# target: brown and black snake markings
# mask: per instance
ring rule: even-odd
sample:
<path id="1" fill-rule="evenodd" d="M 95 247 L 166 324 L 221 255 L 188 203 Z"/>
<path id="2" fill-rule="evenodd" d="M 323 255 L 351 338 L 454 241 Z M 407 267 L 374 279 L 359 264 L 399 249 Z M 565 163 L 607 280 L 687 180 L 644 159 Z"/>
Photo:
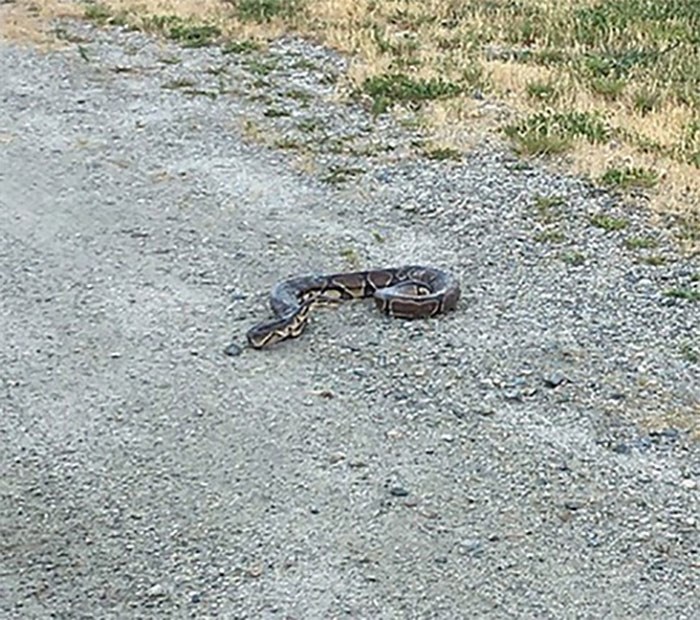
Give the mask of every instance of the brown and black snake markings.
<path id="1" fill-rule="evenodd" d="M 453 276 L 435 268 L 420 266 L 404 266 L 400 267 L 324 275 L 308 275 L 295 277 L 282 281 L 273 288 L 270 299 L 270 305 L 277 318 L 256 325 L 247 332 L 248 343 L 254 348 L 264 348 L 285 339 L 298 337 L 306 327 L 310 311 L 316 306 L 334 304 L 343 301 L 373 297 L 378 308 L 390 316 L 408 319 L 429 317 L 454 309 L 460 296 L 460 285 Z"/>

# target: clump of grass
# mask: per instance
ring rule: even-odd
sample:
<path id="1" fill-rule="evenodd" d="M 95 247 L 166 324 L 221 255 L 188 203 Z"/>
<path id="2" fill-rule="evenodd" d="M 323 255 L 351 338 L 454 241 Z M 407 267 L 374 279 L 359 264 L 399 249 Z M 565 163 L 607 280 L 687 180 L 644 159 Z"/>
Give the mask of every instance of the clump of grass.
<path id="1" fill-rule="evenodd" d="M 322 178 L 322 181 L 331 184 L 342 184 L 353 178 L 362 174 L 366 171 L 364 168 L 344 166 L 331 166 L 328 173 Z"/>
<path id="2" fill-rule="evenodd" d="M 99 25 L 125 25 L 125 16 L 122 14 L 115 14 L 110 7 L 105 4 L 98 2 L 90 2 L 85 5 L 83 14 L 85 18 Z"/>
<path id="3" fill-rule="evenodd" d="M 550 81 L 534 81 L 527 84 L 526 89 L 526 93 L 530 99 L 539 102 L 550 103 L 554 102 L 559 98 L 560 94 L 554 82 Z"/>
<path id="4" fill-rule="evenodd" d="M 700 290 L 687 286 L 685 287 L 679 287 L 668 289 L 663 293 L 665 296 L 673 298 L 686 300 L 688 301 L 695 302 L 700 301 Z"/>
<path id="5" fill-rule="evenodd" d="M 590 217 L 590 221 L 593 226 L 600 228 L 608 232 L 618 231 L 627 227 L 628 221 L 623 218 L 618 218 L 602 214 L 596 214 Z"/>
<path id="6" fill-rule="evenodd" d="M 566 242 L 566 237 L 563 232 L 557 229 L 551 229 L 538 232 L 534 237 L 534 241 L 542 243 L 549 243 L 558 244 Z"/>
<path id="7" fill-rule="evenodd" d="M 366 78 L 363 84 L 363 91 L 371 97 L 373 101 L 372 110 L 374 114 L 383 113 L 397 103 L 407 104 L 416 106 L 426 101 L 454 97 L 462 92 L 462 87 L 455 83 L 438 78 L 426 79 L 414 78 L 402 73 L 388 73 Z"/>
<path id="8" fill-rule="evenodd" d="M 290 112 L 280 108 L 270 107 L 265 109 L 263 113 L 264 116 L 271 118 L 285 117 L 290 116 Z"/>
<path id="9" fill-rule="evenodd" d="M 179 89 L 185 89 L 192 88 L 196 85 L 196 81 L 192 79 L 183 77 L 179 77 L 164 83 L 161 86 L 162 89 L 172 90 Z"/>
<path id="10" fill-rule="evenodd" d="M 228 40 L 222 45 L 221 50 L 222 54 L 245 54 L 260 51 L 261 46 L 258 42 L 251 40 Z"/>
<path id="11" fill-rule="evenodd" d="M 621 96 L 627 84 L 626 80 L 620 78 L 608 77 L 599 77 L 601 78 L 596 78 L 591 81 L 591 89 L 596 93 L 609 100 L 616 100 Z"/>
<path id="12" fill-rule="evenodd" d="M 425 157 L 432 160 L 441 161 L 449 160 L 460 161 L 462 157 L 462 155 L 460 151 L 456 149 L 447 147 L 436 147 L 424 150 Z"/>
<path id="13" fill-rule="evenodd" d="M 655 186 L 659 180 L 659 175 L 655 170 L 641 167 L 611 167 L 599 178 L 604 185 L 621 189 L 640 188 L 650 188 Z"/>
<path id="14" fill-rule="evenodd" d="M 607 142 L 611 136 L 612 132 L 608 124 L 597 114 L 589 112 L 570 111 L 564 112 L 550 110 L 543 112 L 537 112 L 523 119 L 517 123 L 509 125 L 504 128 L 504 133 L 514 141 L 518 150 L 526 154 L 553 154 L 562 152 L 570 148 L 575 139 L 583 139 L 593 144 Z"/>
<path id="15" fill-rule="evenodd" d="M 688 342 L 684 342 L 679 347 L 681 355 L 684 359 L 690 363 L 695 364 L 700 363 L 700 349 L 694 347 L 692 343 Z"/>
<path id="16" fill-rule="evenodd" d="M 559 208 L 565 204 L 565 200 L 562 196 L 554 195 L 545 196 L 543 195 L 534 195 L 534 205 L 539 218 L 545 222 L 550 223 L 554 221 L 559 214 Z"/>
<path id="17" fill-rule="evenodd" d="M 658 247 L 658 243 L 655 239 L 648 237 L 629 237 L 624 242 L 627 248 L 633 250 L 648 249 L 652 249 Z"/>
<path id="18" fill-rule="evenodd" d="M 650 254 L 650 255 L 639 258 L 639 262 L 651 266 L 660 266 L 666 264 L 666 259 L 664 256 L 657 254 Z"/>
<path id="19" fill-rule="evenodd" d="M 582 265 L 585 261 L 585 256 L 583 253 L 576 251 L 568 251 L 561 254 L 561 259 L 567 264 L 571 266 L 577 266 Z"/>
<path id="20" fill-rule="evenodd" d="M 277 18 L 291 18 L 298 14 L 303 7 L 303 3 L 299 0 L 237 0 L 235 3 L 235 11 L 238 18 L 244 21 L 251 21 L 261 23 L 269 22 Z"/>
<path id="21" fill-rule="evenodd" d="M 155 15 L 142 19 L 142 29 L 159 32 L 168 38 L 179 43 L 185 47 L 203 47 L 212 44 L 216 38 L 221 35 L 221 30 L 216 26 L 210 24 L 197 22 L 193 20 L 186 20 L 176 15 Z"/>

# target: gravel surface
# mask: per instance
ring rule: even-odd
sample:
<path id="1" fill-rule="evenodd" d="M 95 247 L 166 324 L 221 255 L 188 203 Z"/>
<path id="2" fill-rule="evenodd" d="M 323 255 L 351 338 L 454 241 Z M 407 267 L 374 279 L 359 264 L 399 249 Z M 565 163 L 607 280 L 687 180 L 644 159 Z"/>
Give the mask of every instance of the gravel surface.
<path id="1" fill-rule="evenodd" d="M 700 614 L 699 485 L 700 304 L 687 298 L 699 289 L 699 263 L 677 254 L 667 232 L 648 226 L 647 214 L 583 182 L 527 164 L 488 144 L 456 161 L 434 161 L 422 155 L 421 134 L 386 117 L 372 119 L 362 101 L 344 102 L 336 87 L 345 61 L 309 43 L 282 39 L 267 52 L 224 54 L 217 48 L 186 50 L 136 33 L 65 22 L 62 32 L 73 44 L 48 54 L 0 41 L 0 441 L 0 615 L 4 618 L 465 618 L 697 618 Z M 268 317 L 267 294 L 274 282 L 292 274 L 408 264 L 431 264 L 459 275 L 464 293 L 457 311 L 428 321 L 405 322 L 380 316 L 369 302 L 319 312 L 303 337 L 264 351 L 236 350 L 249 326 Z M 600 215 L 626 219 L 618 231 L 602 228 Z M 652 237 L 655 249 L 629 248 L 630 240 Z"/>

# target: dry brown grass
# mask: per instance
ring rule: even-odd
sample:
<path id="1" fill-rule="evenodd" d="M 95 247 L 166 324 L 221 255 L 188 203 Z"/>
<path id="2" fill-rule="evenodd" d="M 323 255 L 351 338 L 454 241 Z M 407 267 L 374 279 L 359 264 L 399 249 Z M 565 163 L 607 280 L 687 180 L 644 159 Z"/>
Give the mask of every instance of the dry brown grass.
<path id="1" fill-rule="evenodd" d="M 398 71 L 419 78 L 440 78 L 469 86 L 464 94 L 426 104 L 419 114 L 437 144 L 468 148 L 488 136 L 499 136 L 498 129 L 510 119 L 526 117 L 546 106 L 563 111 L 595 111 L 620 132 L 617 137 L 597 146 L 576 138 L 570 150 L 552 163 L 597 178 L 611 166 L 641 166 L 655 169 L 660 175 L 659 187 L 648 190 L 653 208 L 660 213 L 675 213 L 690 223 L 692 232 L 686 239 L 686 246 L 697 252 L 700 213 L 700 174 L 696 165 L 688 162 L 688 131 L 694 121 L 700 123 L 700 112 L 693 101 L 686 101 L 663 80 L 670 67 L 632 69 L 620 91 L 611 95 L 581 70 L 580 62 L 524 62 L 516 54 L 524 50 L 531 55 L 558 49 L 570 58 L 582 58 L 583 45 L 574 36 L 569 17 L 575 9 L 598 8 L 603 0 L 522 0 L 514 13 L 514 2 L 469 0 L 317 0 L 305 2 L 296 14 L 261 23 L 243 19 L 236 13 L 236 2 L 214 0 L 104 0 L 111 13 L 126 15 L 133 25 L 148 15 L 173 15 L 217 25 L 227 37 L 266 39 L 290 29 L 351 55 L 352 61 L 345 85 L 357 89 L 366 78 Z M 83 10 L 75 2 L 22 0 L 0 7 L 1 35 L 17 39 L 46 42 L 50 37 L 49 18 L 56 16 L 74 16 Z M 610 31 L 610 46 L 629 40 L 641 46 L 654 44 L 672 49 L 672 41 L 653 40 L 654 34 L 642 20 L 624 32 Z M 552 84 L 557 96 L 545 102 L 529 93 L 535 84 Z M 654 110 L 639 111 L 639 97 L 647 89 L 656 99 Z M 504 105 L 488 105 L 473 98 L 473 89 L 486 90 L 489 99 Z M 603 48 L 587 47 L 585 54 L 597 53 Z"/>

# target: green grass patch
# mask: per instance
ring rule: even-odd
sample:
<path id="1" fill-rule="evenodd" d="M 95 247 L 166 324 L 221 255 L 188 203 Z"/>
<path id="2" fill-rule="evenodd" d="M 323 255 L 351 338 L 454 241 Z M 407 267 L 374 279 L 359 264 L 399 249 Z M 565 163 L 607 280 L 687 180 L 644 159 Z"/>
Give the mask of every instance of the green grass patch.
<path id="1" fill-rule="evenodd" d="M 575 139 L 584 139 L 591 143 L 603 143 L 608 141 L 612 134 L 611 128 L 598 114 L 577 111 L 559 112 L 552 110 L 535 113 L 514 124 L 509 125 L 503 128 L 504 133 L 513 140 L 518 151 L 525 154 L 555 154 L 567 150 Z"/>
<path id="2" fill-rule="evenodd" d="M 556 229 L 552 229 L 550 230 L 545 230 L 537 233 L 534 237 L 534 241 L 541 243 L 545 243 L 558 244 L 566 242 L 566 236 L 560 230 Z"/>
<path id="3" fill-rule="evenodd" d="M 564 263 L 571 266 L 577 266 L 581 265 L 585 263 L 585 256 L 583 253 L 576 251 L 567 251 L 562 254 L 561 258 Z"/>
<path id="4" fill-rule="evenodd" d="M 235 12 L 238 18 L 244 21 L 249 21 L 261 23 L 265 23 L 279 18 L 290 19 L 298 15 L 303 8 L 303 3 L 299 0 L 234 0 Z"/>
<path id="5" fill-rule="evenodd" d="M 142 19 L 141 24 L 144 30 L 157 32 L 162 34 L 167 38 L 179 43 L 184 47 L 190 47 L 195 48 L 210 45 L 221 35 L 221 30 L 216 26 L 191 20 L 186 20 L 174 15 L 157 15 Z"/>
<path id="6" fill-rule="evenodd" d="M 545 103 L 553 103 L 558 99 L 560 95 L 559 91 L 554 83 L 550 81 L 535 81 L 527 84 L 526 88 L 526 92 L 529 98 L 533 100 Z"/>
<path id="7" fill-rule="evenodd" d="M 271 107 L 266 108 L 263 113 L 264 117 L 272 118 L 285 117 L 290 116 L 290 112 L 286 110 L 279 108 Z"/>
<path id="8" fill-rule="evenodd" d="M 450 160 L 455 161 L 460 161 L 462 157 L 462 153 L 457 149 L 445 147 L 438 147 L 424 150 L 424 154 L 427 159 L 442 161 Z"/>
<path id="9" fill-rule="evenodd" d="M 694 302 L 700 301 L 700 291 L 694 288 L 688 287 L 677 287 L 666 290 L 663 294 L 668 297 L 685 300 L 689 301 Z"/>
<path id="10" fill-rule="evenodd" d="M 631 250 L 650 249 L 656 248 L 658 246 L 658 242 L 654 239 L 649 237 L 628 237 L 624 242 L 626 247 Z"/>
<path id="11" fill-rule="evenodd" d="M 366 169 L 358 167 L 331 166 L 328 173 L 320 179 L 324 182 L 335 185 L 344 183 L 364 173 Z"/>
<path id="12" fill-rule="evenodd" d="M 602 214 L 596 214 L 590 217 L 590 223 L 594 226 L 602 229 L 608 232 L 618 231 L 627 227 L 628 221 L 623 218 L 618 218 Z"/>
<path id="13" fill-rule="evenodd" d="M 417 79 L 402 73 L 389 73 L 367 78 L 363 83 L 362 90 L 371 97 L 373 102 L 372 109 L 373 114 L 380 114 L 391 108 L 395 103 L 407 104 L 416 106 L 426 101 L 453 97 L 458 95 L 464 90 L 458 84 L 438 78 L 427 79 Z"/>
<path id="14" fill-rule="evenodd" d="M 252 40 L 227 40 L 222 46 L 220 51 L 224 54 L 246 54 L 262 50 L 262 46 L 257 42 Z"/>
<path id="15" fill-rule="evenodd" d="M 651 255 L 640 257 L 638 262 L 651 266 L 660 266 L 665 265 L 667 261 L 665 257 L 661 255 L 657 254 L 649 254 Z"/>
<path id="16" fill-rule="evenodd" d="M 679 350 L 682 357 L 687 361 L 693 364 L 697 364 L 700 363 L 700 350 L 697 345 L 693 347 L 693 344 L 689 342 L 685 342 L 680 345 Z"/>
<path id="17" fill-rule="evenodd" d="M 601 176 L 600 180 L 604 185 L 621 189 L 640 188 L 649 188 L 653 187 L 658 183 L 659 177 L 657 172 L 651 169 L 640 167 L 622 167 L 624 168 L 611 167 Z"/>

